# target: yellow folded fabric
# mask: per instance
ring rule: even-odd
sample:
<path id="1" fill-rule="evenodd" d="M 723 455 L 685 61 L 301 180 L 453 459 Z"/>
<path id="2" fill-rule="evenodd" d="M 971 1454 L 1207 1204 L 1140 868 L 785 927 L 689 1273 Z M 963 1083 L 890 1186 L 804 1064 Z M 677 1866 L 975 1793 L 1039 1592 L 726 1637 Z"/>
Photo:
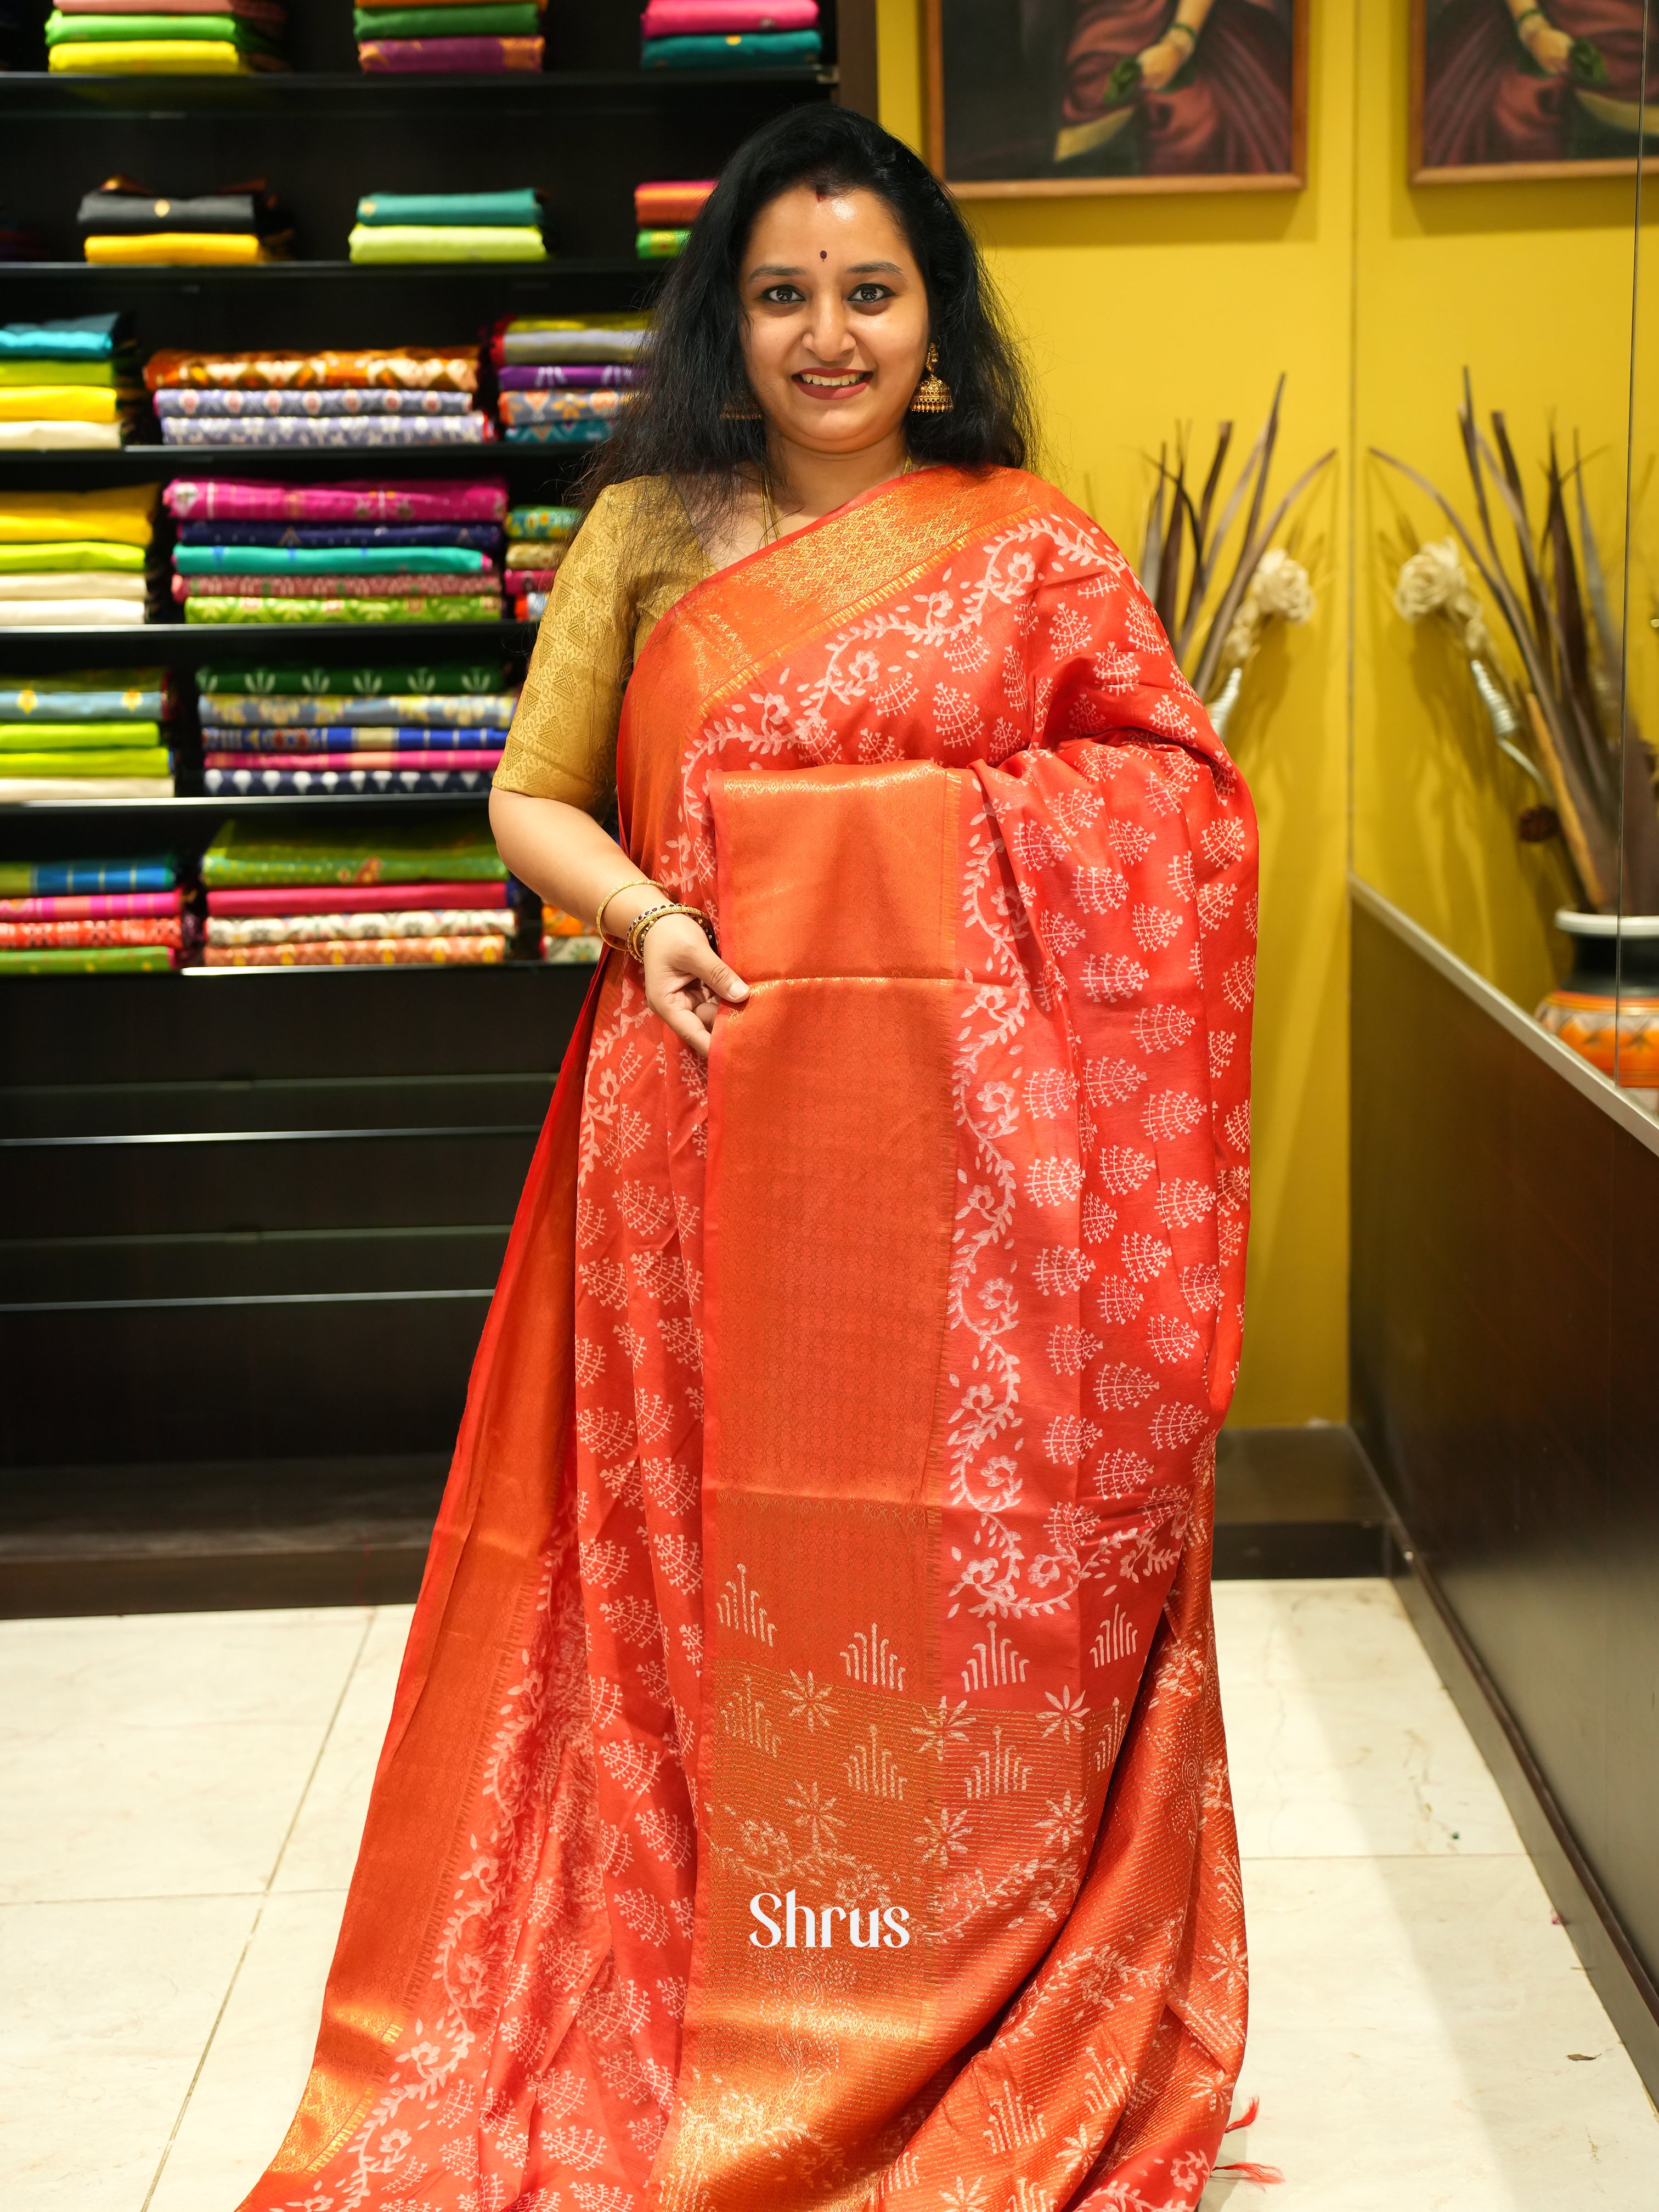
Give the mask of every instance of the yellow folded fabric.
<path id="1" fill-rule="evenodd" d="M 18 388 L 0 387 L 0 421 L 40 420 L 109 423 L 118 420 L 117 395 L 114 389 L 52 385 L 44 381 L 40 385 Z"/>
<path id="2" fill-rule="evenodd" d="M 116 776 L 161 776 L 168 774 L 172 764 L 166 748 L 118 748 L 74 751 L 0 752 L 0 778 L 49 776 L 68 778 Z"/>
<path id="3" fill-rule="evenodd" d="M 48 544 L 55 541 L 100 540 L 143 547 L 150 544 L 160 487 L 152 483 L 82 493 L 0 490 L 0 544 Z"/>
<path id="4" fill-rule="evenodd" d="M 143 235 L 89 235 L 83 240 L 86 262 L 102 264 L 166 264 L 244 265 L 276 258 L 256 236 L 251 234 L 160 233 Z"/>
<path id="5" fill-rule="evenodd" d="M 51 48 L 48 68 L 54 72 L 176 75 L 253 73 L 257 65 L 227 40 L 90 40 L 60 43 Z"/>

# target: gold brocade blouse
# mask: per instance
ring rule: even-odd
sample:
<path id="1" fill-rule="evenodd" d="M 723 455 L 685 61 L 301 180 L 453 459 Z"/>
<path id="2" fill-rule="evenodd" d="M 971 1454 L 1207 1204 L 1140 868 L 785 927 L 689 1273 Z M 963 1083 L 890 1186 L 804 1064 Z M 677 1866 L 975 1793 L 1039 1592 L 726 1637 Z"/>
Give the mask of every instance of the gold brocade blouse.
<path id="1" fill-rule="evenodd" d="M 560 564 L 494 783 L 508 790 L 566 801 L 601 817 L 609 811 L 615 782 L 616 746 L 623 695 L 634 665 L 656 624 L 688 589 L 710 574 L 710 566 L 677 490 L 667 478 L 646 477 L 602 491 Z"/>

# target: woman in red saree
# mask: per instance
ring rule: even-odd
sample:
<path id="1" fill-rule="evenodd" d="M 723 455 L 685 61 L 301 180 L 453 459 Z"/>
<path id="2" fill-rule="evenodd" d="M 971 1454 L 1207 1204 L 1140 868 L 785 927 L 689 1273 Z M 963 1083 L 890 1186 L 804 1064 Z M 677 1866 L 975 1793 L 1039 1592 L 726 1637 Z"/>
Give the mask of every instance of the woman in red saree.
<path id="1" fill-rule="evenodd" d="M 1645 52 L 1653 34 L 1644 35 L 1644 0 L 1549 0 L 1547 7 L 1522 0 L 1442 0 L 1427 19 L 1422 128 L 1424 167 L 1434 169 L 1632 156 L 1659 99 L 1659 54 Z M 1593 46 L 1601 61 L 1595 77 L 1582 82 L 1574 70 L 1575 50 Z"/>
<path id="2" fill-rule="evenodd" d="M 1243 2050 L 1247 1969 L 1208 1597 L 1213 1447 L 1239 1354 L 1246 1221 L 1255 844 L 1250 804 L 1119 552 L 1085 514 L 1018 466 L 1019 392 L 955 210 L 915 158 L 861 118 L 829 108 L 769 125 L 728 167 L 661 309 L 654 370 L 546 616 L 495 806 L 509 861 L 562 904 L 597 906 L 644 951 L 602 969 L 565 1063 L 483 1335 L 331 1975 L 306 2100 L 249 2212 L 808 2212 L 808 2208 L 1192 2212 L 1217 2157 Z M 640 459 L 714 451 L 714 494 Z M 615 757 L 620 848 L 601 831 L 615 694 L 626 683 Z"/>

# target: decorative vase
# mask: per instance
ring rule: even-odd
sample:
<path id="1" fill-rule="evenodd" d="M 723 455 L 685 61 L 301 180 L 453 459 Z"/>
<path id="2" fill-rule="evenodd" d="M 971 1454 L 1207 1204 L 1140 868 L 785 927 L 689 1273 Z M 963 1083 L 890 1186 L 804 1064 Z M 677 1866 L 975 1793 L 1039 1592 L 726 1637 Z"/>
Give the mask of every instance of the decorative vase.
<path id="1" fill-rule="evenodd" d="M 1538 1006 L 1535 1017 L 1546 1028 L 1619 1085 L 1650 1111 L 1659 1111 L 1659 915 L 1614 916 L 1559 909 L 1555 924 L 1574 942 L 1572 972 Z"/>

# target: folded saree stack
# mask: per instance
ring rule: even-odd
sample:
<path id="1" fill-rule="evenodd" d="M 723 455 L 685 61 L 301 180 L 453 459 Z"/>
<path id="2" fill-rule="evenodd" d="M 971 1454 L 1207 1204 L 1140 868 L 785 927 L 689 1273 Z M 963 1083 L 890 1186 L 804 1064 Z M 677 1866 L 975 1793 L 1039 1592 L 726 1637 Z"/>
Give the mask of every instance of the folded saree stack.
<path id="1" fill-rule="evenodd" d="M 240 265 L 288 258 L 292 249 L 292 222 L 260 181 L 250 185 L 191 198 L 152 194 L 127 179 L 117 176 L 82 198 L 77 218 L 87 262 L 106 265 L 162 264 Z"/>
<path id="2" fill-rule="evenodd" d="M 509 615 L 519 621 L 540 621 L 560 562 L 582 519 L 580 509 L 562 507 L 528 506 L 512 508 L 507 514 L 505 581 Z"/>
<path id="3" fill-rule="evenodd" d="M 0 860 L 0 975 L 167 971 L 181 959 L 187 923 L 173 863 L 165 855 L 129 860 L 62 860 L 33 863 Z"/>
<path id="4" fill-rule="evenodd" d="M 109 314 L 33 324 L 16 323 L 0 325 L 0 450 L 116 450 L 124 444 L 143 398 L 125 315 Z"/>
<path id="5" fill-rule="evenodd" d="M 477 352 L 467 349 L 394 348 L 380 350 L 201 354 L 167 351 L 151 356 L 143 370 L 167 445 L 288 447 L 397 447 L 482 443 L 494 437 L 494 425 L 477 405 L 479 365 Z"/>
<path id="6" fill-rule="evenodd" d="M 166 799 L 174 795 L 173 763 L 166 726 L 173 704 L 166 671 L 94 671 L 50 676 L 0 676 L 0 799 Z"/>
<path id="7" fill-rule="evenodd" d="M 497 480 L 298 485 L 183 478 L 167 485 L 164 497 L 177 525 L 171 592 L 188 623 L 376 623 L 494 621 L 501 617 L 501 521 L 506 507 L 506 488 Z"/>
<path id="8" fill-rule="evenodd" d="M 358 201 L 356 222 L 349 236 L 349 258 L 358 263 L 539 262 L 549 258 L 542 228 L 544 216 L 540 196 L 532 188 L 496 192 L 428 194 L 369 193 Z"/>
<path id="9" fill-rule="evenodd" d="M 283 70 L 288 66 L 280 48 L 286 15 L 277 0 L 58 0 L 45 27 L 51 70 L 106 74 L 173 75 L 228 75 Z"/>
<path id="10" fill-rule="evenodd" d="M 507 320 L 495 326 L 489 351 L 498 373 L 500 414 L 504 440 L 515 444 L 583 445 L 605 441 L 634 384 L 636 363 L 648 336 L 649 317 L 641 313 Z"/>
<path id="11" fill-rule="evenodd" d="M 677 257 L 690 239 L 690 228 L 715 186 L 712 180 L 645 182 L 636 186 L 634 196 L 637 254 L 641 259 L 663 259 Z"/>
<path id="12" fill-rule="evenodd" d="M 359 0 L 353 15 L 361 68 L 374 72 L 490 73 L 541 70 L 544 50 L 542 0 L 479 0 L 479 4 L 409 4 L 409 0 Z"/>
<path id="13" fill-rule="evenodd" d="M 542 934 L 542 961 L 547 964 L 595 964 L 603 957 L 605 948 L 590 918 L 584 921 L 544 903 L 540 911 Z"/>
<path id="14" fill-rule="evenodd" d="M 83 493 L 0 491 L 0 625 L 128 627 L 143 624 L 156 587 L 151 571 L 156 486 L 146 485 Z"/>
<path id="15" fill-rule="evenodd" d="M 814 65 L 822 56 L 817 0 L 650 0 L 641 18 L 642 66 L 647 69 L 773 68 Z"/>
<path id="16" fill-rule="evenodd" d="M 409 664 L 379 669 L 327 666 L 277 670 L 230 663 L 201 670 L 199 706 L 206 791 L 210 795 L 292 796 L 486 791 L 503 747 L 517 699 L 498 663 Z"/>
<path id="17" fill-rule="evenodd" d="M 210 968 L 495 965 L 506 957 L 516 932 L 516 916 L 507 900 L 507 878 L 486 826 L 477 818 L 441 824 L 386 823 L 365 834 L 327 828 L 271 830 L 233 817 L 210 844 L 201 864 L 208 910 L 203 964 Z"/>

